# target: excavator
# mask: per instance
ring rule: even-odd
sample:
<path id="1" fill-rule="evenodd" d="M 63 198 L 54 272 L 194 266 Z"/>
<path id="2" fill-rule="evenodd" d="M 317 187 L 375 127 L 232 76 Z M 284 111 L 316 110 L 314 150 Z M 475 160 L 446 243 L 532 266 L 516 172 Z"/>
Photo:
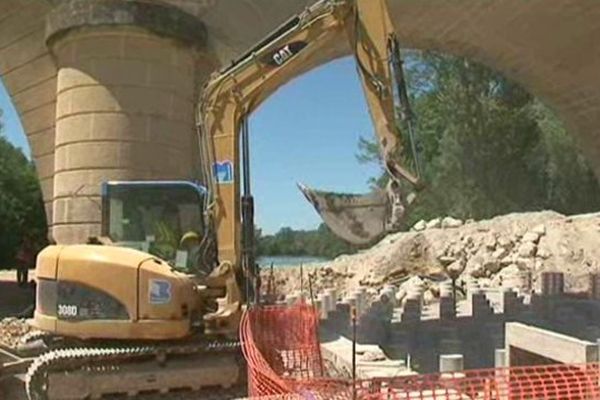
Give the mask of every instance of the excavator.
<path id="1" fill-rule="evenodd" d="M 202 165 L 201 185 L 193 182 L 169 181 L 104 182 L 102 189 L 102 234 L 83 245 L 50 245 L 37 256 L 36 306 L 31 324 L 42 333 L 31 336 L 30 342 L 42 342 L 44 350 L 30 362 L 26 375 L 26 389 L 30 400 L 99 398 L 113 393 L 139 396 L 185 390 L 200 391 L 222 398 L 229 396 L 220 392 L 239 387 L 244 380 L 244 362 L 239 350 L 238 331 L 241 316 L 246 307 L 261 307 L 260 281 L 254 256 L 254 204 L 250 185 L 248 116 L 270 94 L 306 68 L 338 41 L 347 40 L 352 48 L 390 180 L 387 190 L 363 196 L 333 194 L 300 187 L 335 233 L 355 243 L 365 245 L 398 226 L 410 201 L 402 192 L 407 187 L 418 188 L 421 180 L 399 161 L 400 144 L 395 99 L 402 97 L 399 52 L 385 0 L 321 0 L 284 24 L 226 68 L 213 75 L 204 86 L 198 108 L 198 142 Z"/>

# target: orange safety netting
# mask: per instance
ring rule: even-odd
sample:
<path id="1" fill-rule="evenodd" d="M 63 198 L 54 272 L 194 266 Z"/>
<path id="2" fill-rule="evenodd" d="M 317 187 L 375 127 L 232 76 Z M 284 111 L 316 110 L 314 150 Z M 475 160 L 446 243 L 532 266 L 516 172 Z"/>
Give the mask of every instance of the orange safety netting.
<path id="1" fill-rule="evenodd" d="M 600 369 L 598 364 L 572 365 L 564 364 L 463 371 L 458 373 L 414 375 L 389 378 L 378 378 L 355 381 L 329 378 L 321 354 L 318 335 L 318 317 L 314 309 L 306 304 L 290 307 L 275 307 L 257 308 L 247 311 L 242 320 L 241 330 L 242 348 L 248 364 L 249 386 L 249 395 L 253 397 L 265 396 L 276 400 L 301 399 L 317 400 L 324 399 L 400 400 L 464 400 L 471 399 L 494 400 L 600 400 Z"/>

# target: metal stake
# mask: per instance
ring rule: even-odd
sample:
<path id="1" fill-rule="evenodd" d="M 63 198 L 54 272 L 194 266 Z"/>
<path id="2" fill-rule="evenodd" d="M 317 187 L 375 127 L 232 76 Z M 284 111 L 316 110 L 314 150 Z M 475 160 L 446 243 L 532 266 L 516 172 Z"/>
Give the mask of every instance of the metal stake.
<path id="1" fill-rule="evenodd" d="M 357 329 L 357 312 L 356 307 L 352 307 L 351 312 L 352 334 L 352 381 L 353 385 L 352 388 L 352 392 L 353 400 L 356 400 L 357 396 L 356 389 L 356 351 Z"/>
<path id="2" fill-rule="evenodd" d="M 303 278 L 303 263 L 301 263 L 300 266 L 300 299 L 303 304 L 303 287 L 304 289 L 303 283 L 304 285 Z"/>
<path id="3" fill-rule="evenodd" d="M 311 303 L 311 305 L 314 305 L 313 291 L 312 288 L 312 276 L 310 272 L 307 276 L 308 277 L 309 295 Z"/>

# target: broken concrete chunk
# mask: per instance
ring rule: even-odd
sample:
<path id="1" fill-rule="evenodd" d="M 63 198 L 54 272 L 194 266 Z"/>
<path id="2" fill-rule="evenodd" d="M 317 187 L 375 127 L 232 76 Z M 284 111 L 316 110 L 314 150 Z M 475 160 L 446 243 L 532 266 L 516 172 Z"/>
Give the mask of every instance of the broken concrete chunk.
<path id="1" fill-rule="evenodd" d="M 427 222 L 423 220 L 420 220 L 416 223 L 415 223 L 411 229 L 414 231 L 422 231 L 426 229 L 427 227 Z"/>
<path id="2" fill-rule="evenodd" d="M 541 236 L 545 235 L 546 233 L 546 228 L 544 224 L 539 224 L 531 229 L 531 231 L 536 233 Z"/>
<path id="3" fill-rule="evenodd" d="M 436 218 L 434 219 L 433 219 L 428 222 L 427 221 L 426 228 L 429 229 L 433 229 L 440 228 L 441 226 L 441 220 L 440 218 Z"/>
<path id="4" fill-rule="evenodd" d="M 442 229 L 443 228 L 455 228 L 459 227 L 463 225 L 463 221 L 462 220 L 447 216 L 441 222 Z"/>
<path id="5" fill-rule="evenodd" d="M 551 257 L 551 254 L 547 249 L 543 248 L 538 248 L 536 255 L 537 257 L 543 259 L 547 259 Z"/>
<path id="6" fill-rule="evenodd" d="M 446 272 L 452 276 L 457 276 L 461 274 L 465 268 L 465 264 L 463 260 L 459 259 L 446 267 Z"/>
<path id="7" fill-rule="evenodd" d="M 533 231 L 526 232 L 522 239 L 523 242 L 529 242 L 537 244 L 539 241 L 541 235 Z"/>
<path id="8" fill-rule="evenodd" d="M 443 255 L 438 257 L 438 261 L 443 265 L 441 266 L 447 266 L 451 264 L 457 260 L 456 257 L 455 257 Z"/>
<path id="9" fill-rule="evenodd" d="M 494 274 L 498 272 L 501 268 L 501 264 L 499 263 L 497 259 L 488 259 L 484 261 L 483 266 L 488 275 Z"/>
<path id="10" fill-rule="evenodd" d="M 523 242 L 519 247 L 518 252 L 518 256 L 521 257 L 531 257 L 535 256 L 536 251 L 538 247 L 534 244 L 536 243 L 528 242 Z"/>
<path id="11" fill-rule="evenodd" d="M 512 248 L 513 244 L 513 242 L 509 239 L 503 236 L 500 236 L 497 241 L 498 245 L 504 248 Z"/>
<path id="12" fill-rule="evenodd" d="M 497 260 L 503 259 L 503 258 L 507 256 L 509 252 L 508 251 L 505 247 L 501 247 L 497 249 L 492 253 L 491 257 Z"/>

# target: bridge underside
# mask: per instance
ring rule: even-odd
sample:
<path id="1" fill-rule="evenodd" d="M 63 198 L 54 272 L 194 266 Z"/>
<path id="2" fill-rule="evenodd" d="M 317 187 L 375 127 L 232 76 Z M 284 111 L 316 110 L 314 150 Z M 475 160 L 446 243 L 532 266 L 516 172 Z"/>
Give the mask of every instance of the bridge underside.
<path id="1" fill-rule="evenodd" d="M 49 224 L 65 228 L 55 237 L 59 242 L 76 242 L 97 233 L 100 214 L 98 207 L 99 182 L 106 179 L 141 179 L 190 178 L 197 158 L 190 145 L 194 134 L 194 104 L 200 85 L 213 70 L 228 63 L 292 15 L 301 11 L 311 0 L 249 0 L 232 2 L 219 0 L 169 0 L 170 5 L 195 17 L 207 34 L 201 43 L 184 44 L 176 34 L 149 32 L 143 27 L 94 24 L 78 27 L 51 44 L 46 41 L 48 15 L 68 0 L 5 0 L 0 3 L 0 74 L 22 119 L 42 186 Z M 437 0 L 389 0 L 393 21 L 403 47 L 434 50 L 468 57 L 491 67 L 520 83 L 554 109 L 574 136 L 600 177 L 600 41 L 600 3 L 595 0 L 528 0 L 481 1 L 467 0 L 452 2 Z M 164 141 L 154 139 L 162 134 L 176 139 L 170 149 L 169 158 L 186 160 L 187 167 L 158 162 L 153 155 L 164 154 Z M 338 48 L 330 49 L 305 70 L 350 53 L 344 42 Z M 78 98 L 89 99 L 84 90 L 91 90 L 95 101 L 83 104 Z M 154 98 L 161 101 L 170 99 L 169 107 L 147 100 Z M 161 79 L 170 71 L 181 78 Z M 89 0 L 93 2 L 108 4 L 110 0 Z M 136 81 L 144 72 L 147 79 Z M 122 51 L 109 53 L 116 48 Z"/>

